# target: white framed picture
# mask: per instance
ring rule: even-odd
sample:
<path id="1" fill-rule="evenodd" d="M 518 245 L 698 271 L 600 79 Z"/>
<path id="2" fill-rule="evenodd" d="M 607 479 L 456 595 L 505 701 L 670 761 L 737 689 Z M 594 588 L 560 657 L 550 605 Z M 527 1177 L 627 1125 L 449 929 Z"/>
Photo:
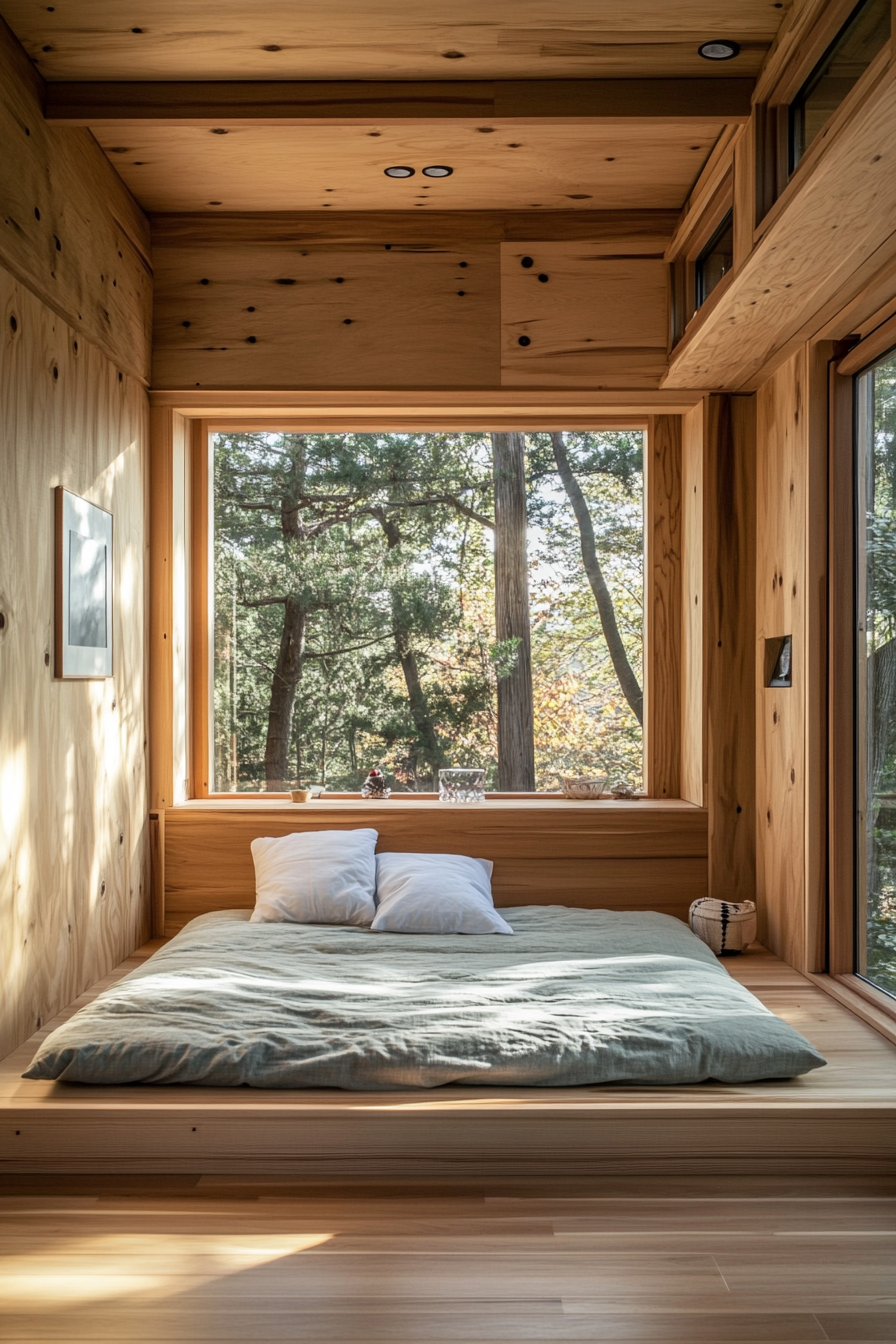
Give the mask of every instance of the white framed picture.
<path id="1" fill-rule="evenodd" d="M 55 489 L 56 529 L 55 676 L 62 679 L 99 679 L 112 677 L 113 518 L 111 514 L 61 487 Z"/>

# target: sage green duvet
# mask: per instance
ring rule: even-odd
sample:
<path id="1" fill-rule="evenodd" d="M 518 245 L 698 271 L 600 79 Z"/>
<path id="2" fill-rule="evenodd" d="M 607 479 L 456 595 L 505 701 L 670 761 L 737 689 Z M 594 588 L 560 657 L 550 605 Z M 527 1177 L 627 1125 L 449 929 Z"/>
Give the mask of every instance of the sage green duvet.
<path id="1" fill-rule="evenodd" d="M 74 1015 L 44 1041 L 25 1077 L 97 1084 L 172 1083 L 279 1088 L 336 1088 L 364 1091 L 428 1088 L 444 1084 L 555 1086 L 610 1083 L 660 1086 L 713 1080 L 736 1083 L 804 1074 L 826 1063 L 808 1042 L 731 978 L 709 950 L 678 920 L 656 913 L 623 913 L 529 905 L 504 911 L 515 936 L 395 935 L 348 927 L 250 923 L 248 912 L 218 912 L 197 918 L 140 968 Z"/>

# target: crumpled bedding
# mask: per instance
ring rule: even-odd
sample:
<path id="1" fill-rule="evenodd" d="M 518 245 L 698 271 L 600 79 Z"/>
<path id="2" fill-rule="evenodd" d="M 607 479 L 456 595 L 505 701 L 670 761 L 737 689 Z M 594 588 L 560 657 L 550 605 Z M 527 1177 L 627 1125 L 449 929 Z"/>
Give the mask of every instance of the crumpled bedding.
<path id="1" fill-rule="evenodd" d="M 713 1079 L 730 1085 L 803 1074 L 826 1063 L 808 1042 L 736 981 L 683 923 L 666 915 L 526 905 L 502 911 L 516 932 L 513 937 L 381 934 L 350 927 L 249 923 L 249 911 L 225 911 L 199 916 L 141 967 L 101 994 L 45 1039 L 24 1077 L 93 1084 L 183 1084 L 374 1091 L 430 1088 L 445 1084 L 558 1087 L 591 1084 L 681 1085 Z"/>

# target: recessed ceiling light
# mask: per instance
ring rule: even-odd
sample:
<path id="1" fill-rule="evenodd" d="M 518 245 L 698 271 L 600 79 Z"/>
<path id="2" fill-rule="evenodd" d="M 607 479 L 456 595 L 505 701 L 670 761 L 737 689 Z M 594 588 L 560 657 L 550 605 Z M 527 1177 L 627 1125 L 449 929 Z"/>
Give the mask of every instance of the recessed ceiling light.
<path id="1" fill-rule="evenodd" d="M 391 166 L 384 170 L 385 175 L 391 178 L 396 178 L 403 179 L 412 177 L 416 171 L 412 167 L 406 166 Z"/>
<path id="2" fill-rule="evenodd" d="M 721 61 L 731 59 L 737 56 L 741 49 L 739 43 L 729 40 L 714 40 L 703 43 L 698 49 L 698 54 L 706 60 Z"/>
<path id="3" fill-rule="evenodd" d="M 432 165 L 422 169 L 423 175 L 433 178 L 444 178 L 453 174 L 453 168 L 443 165 Z"/>

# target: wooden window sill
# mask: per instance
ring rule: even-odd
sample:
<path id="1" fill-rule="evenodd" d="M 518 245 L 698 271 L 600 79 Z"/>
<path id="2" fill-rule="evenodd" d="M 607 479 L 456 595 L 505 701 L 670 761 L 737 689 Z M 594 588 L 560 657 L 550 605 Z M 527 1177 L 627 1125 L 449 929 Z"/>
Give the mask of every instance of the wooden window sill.
<path id="1" fill-rule="evenodd" d="M 807 978 L 874 1028 L 891 1043 L 896 1044 L 896 1001 L 856 975 L 832 975 L 809 974 Z"/>
<path id="2" fill-rule="evenodd" d="M 295 803 L 285 794 L 246 794 L 218 795 L 203 799 L 191 799 L 175 805 L 167 811 L 197 810 L 232 811 L 299 811 L 367 810 L 384 807 L 394 810 L 399 808 L 434 807 L 453 812 L 459 807 L 465 811 L 478 810 L 536 810 L 549 809 L 622 810 L 626 809 L 701 812 L 705 809 L 681 799 L 655 799 L 644 796 L 618 800 L 608 797 L 592 800 L 568 799 L 559 794 L 489 794 L 483 803 L 441 805 L 437 794 L 394 794 L 388 799 L 363 799 L 356 795 L 330 793 L 324 798 L 311 799 L 304 803 Z"/>

